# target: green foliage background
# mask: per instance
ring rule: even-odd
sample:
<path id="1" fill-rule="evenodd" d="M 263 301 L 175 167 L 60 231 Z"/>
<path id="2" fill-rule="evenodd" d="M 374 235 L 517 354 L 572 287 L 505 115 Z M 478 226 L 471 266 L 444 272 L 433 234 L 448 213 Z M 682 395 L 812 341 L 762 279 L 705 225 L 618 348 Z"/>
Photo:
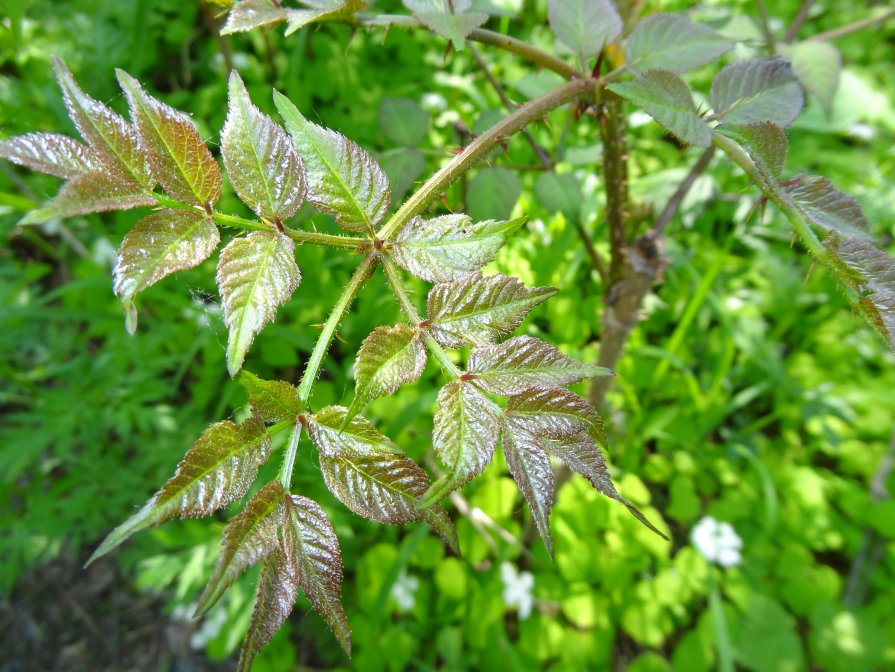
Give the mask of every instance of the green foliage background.
<path id="1" fill-rule="evenodd" d="M 639 672 L 715 669 L 719 632 L 707 602 L 719 584 L 729 640 L 738 664 L 750 670 L 869 671 L 895 668 L 895 500 L 872 500 L 870 484 L 892 440 L 895 358 L 841 297 L 832 280 L 792 246 L 788 224 L 772 209 L 748 218 L 757 194 L 730 164 L 718 158 L 670 226 L 665 282 L 648 301 L 647 318 L 633 336 L 609 398 L 610 458 L 619 490 L 674 538 L 666 544 L 576 476 L 561 489 L 553 514 L 557 562 L 551 565 L 500 459 L 464 491 L 467 499 L 520 541 L 487 543 L 467 519 L 455 514 L 464 556 L 451 558 L 425 528 L 376 526 L 348 513 L 324 488 L 309 449 L 301 451 L 294 490 L 321 501 L 335 523 L 346 565 L 344 604 L 353 628 L 356 656 L 349 661 L 303 601 L 256 667 L 279 671 L 303 661 L 318 667 L 366 670 L 628 669 Z M 128 338 L 109 278 L 116 245 L 141 212 L 110 213 L 28 228 L 15 226 L 24 212 L 53 195 L 58 182 L 3 165 L 0 182 L 0 586 L 4 591 L 67 547 L 82 553 L 155 491 L 208 422 L 245 414 L 245 396 L 227 376 L 212 261 L 146 291 L 137 336 Z M 279 88 L 306 114 L 378 153 L 396 184 L 409 161 L 425 160 L 424 178 L 459 142 L 455 124 L 479 130 L 500 114 L 500 103 L 467 52 L 444 54 L 444 41 L 425 33 L 323 27 L 284 38 L 280 30 L 231 37 L 232 58 L 257 104 L 272 114 L 271 87 Z M 51 74 L 50 55 L 62 55 L 87 92 L 123 111 L 112 69 L 126 68 L 169 104 L 190 112 L 213 148 L 226 111 L 226 65 L 211 27 L 216 8 L 178 0 L 118 2 L 6 0 L 0 30 L 0 137 L 38 130 L 73 132 Z M 823 174 L 861 202 L 878 238 L 892 250 L 895 215 L 895 88 L 895 26 L 838 39 L 846 67 L 831 118 L 813 101 L 791 130 L 787 172 Z M 561 291 L 521 327 L 586 360 L 595 360 L 601 294 L 574 229 L 563 215 L 550 215 L 535 193 L 536 172 L 521 171 L 494 196 L 495 167 L 506 168 L 508 155 L 496 152 L 492 167 L 481 167 L 445 198 L 453 206 L 467 198 L 476 218 L 525 213 L 530 222 L 499 256 L 493 268 Z M 246 366 L 263 377 L 296 381 L 321 323 L 355 264 L 340 253 L 304 246 L 298 252 L 304 283 L 254 345 Z M 143 592 L 165 591 L 171 611 L 194 600 L 211 570 L 225 518 L 174 523 L 138 537 L 118 557 Z M 401 320 L 382 275 L 376 275 L 344 323 L 315 394 L 315 405 L 351 400 L 353 357 L 363 337 L 377 325 Z M 633 198 L 660 209 L 696 155 L 682 156 L 657 125 L 633 118 L 631 133 Z M 367 413 L 411 456 L 425 462 L 439 373 L 431 366 L 421 382 L 373 404 Z M 598 239 L 603 233 L 596 127 L 585 119 L 567 133 L 561 171 L 574 174 L 585 193 L 582 220 Z M 731 523 L 744 541 L 742 566 L 723 571 L 710 567 L 688 542 L 691 528 L 706 514 Z M 554 84 L 550 75 L 483 46 L 486 59 L 514 99 L 522 101 Z M 507 1 L 508 15 L 488 24 L 553 50 L 544 1 Z M 251 575 L 222 604 L 232 623 L 207 641 L 208 656 L 227 657 L 238 645 L 251 608 Z M 506 609 L 499 567 L 506 560 L 533 573 L 536 608 L 527 620 Z M 694 18 L 757 36 L 752 3 L 715 0 L 697 6 Z M 837 0 L 802 28 L 805 36 L 862 18 L 850 3 Z M 404 573 L 419 580 L 413 609 L 403 613 L 389 592 Z M 555 146 L 565 126 L 564 112 L 532 130 L 546 146 Z M 390 98 L 409 99 L 427 111 L 394 129 L 392 113 L 409 105 Z M 512 164 L 535 164 L 532 150 L 518 137 L 508 145 Z M 773 18 L 789 23 L 800 5 L 791 0 L 773 4 Z M 231 191 L 221 200 L 221 210 L 247 215 Z M 688 77 L 707 92 L 715 65 Z M 648 9 L 677 10 L 689 3 L 656 2 Z M 854 586 L 848 584 L 857 557 L 866 560 Z M 403 11 L 398 2 L 380 2 L 381 11 Z M 316 227 L 336 229 L 314 213 Z"/>

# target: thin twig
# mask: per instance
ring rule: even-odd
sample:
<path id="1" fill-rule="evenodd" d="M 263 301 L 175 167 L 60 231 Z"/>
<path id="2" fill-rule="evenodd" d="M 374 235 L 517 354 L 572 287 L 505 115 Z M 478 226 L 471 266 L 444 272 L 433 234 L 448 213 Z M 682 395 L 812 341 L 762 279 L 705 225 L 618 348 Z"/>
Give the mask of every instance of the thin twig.
<path id="1" fill-rule="evenodd" d="M 804 22 L 808 17 L 810 10 L 814 3 L 814 0 L 804 0 L 804 1 L 797 15 L 788 30 L 784 38 L 784 42 L 789 43 L 793 41 Z"/>
<path id="2" fill-rule="evenodd" d="M 881 24 L 895 17 L 895 10 L 892 10 L 887 13 L 859 21 L 822 33 L 813 36 L 804 41 L 829 41 L 875 25 Z"/>
<path id="3" fill-rule="evenodd" d="M 756 0 L 756 4 L 761 18 L 762 29 L 769 46 L 770 46 L 773 51 L 776 51 L 776 41 L 771 28 L 769 16 L 763 0 Z"/>
<path id="4" fill-rule="evenodd" d="M 712 145 L 702 153 L 687 175 L 677 188 L 657 218 L 648 235 L 655 239 L 661 236 L 665 228 L 675 215 L 695 182 L 707 168 L 711 161 L 716 150 Z"/>

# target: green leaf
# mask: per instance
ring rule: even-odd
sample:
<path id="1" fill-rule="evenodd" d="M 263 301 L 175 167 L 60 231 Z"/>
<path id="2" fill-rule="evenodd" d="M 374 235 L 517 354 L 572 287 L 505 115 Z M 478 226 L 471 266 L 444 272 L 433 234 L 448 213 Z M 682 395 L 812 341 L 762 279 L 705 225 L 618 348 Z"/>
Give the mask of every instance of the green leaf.
<path id="1" fill-rule="evenodd" d="M 573 224 L 581 223 L 581 210 L 583 203 L 583 198 L 579 181 L 573 172 L 558 174 L 551 171 L 542 173 L 538 178 L 535 184 L 535 193 L 542 206 L 550 213 L 562 213 L 566 221 Z"/>
<path id="2" fill-rule="evenodd" d="M 270 439 L 262 422 L 250 419 L 239 425 L 226 421 L 211 425 L 188 452 L 178 466 L 173 477 L 146 503 L 142 509 L 110 533 L 89 559 L 87 565 L 115 548 L 136 532 L 178 517 L 182 518 L 208 515 L 245 495 L 256 476 L 259 466 L 267 460 L 270 450 Z"/>
<path id="3" fill-rule="evenodd" d="M 534 389 L 509 398 L 506 413 L 507 417 L 524 418 L 529 429 L 537 434 L 556 438 L 570 436 L 583 432 L 603 446 L 608 447 L 602 419 L 588 400 L 568 390 L 560 388 L 551 389 Z"/>
<path id="4" fill-rule="evenodd" d="M 351 655 L 351 634 L 347 619 L 340 602 L 342 574 L 342 561 L 337 537 L 325 513 L 317 503 L 304 497 L 289 495 L 287 501 L 283 539 L 286 561 L 308 599 L 336 636 L 345 653 Z"/>
<path id="5" fill-rule="evenodd" d="M 57 195 L 45 206 L 31 212 L 19 222 L 23 225 L 41 223 L 54 219 L 114 210 L 124 210 L 141 206 L 156 205 L 156 199 L 142 187 L 130 181 L 121 181 L 111 173 L 101 172 L 92 172 L 77 176 L 65 183 Z"/>
<path id="6" fill-rule="evenodd" d="M 707 147 L 711 145 L 711 131 L 707 123 L 699 115 L 692 99 L 691 93 L 685 82 L 671 71 L 654 69 L 646 72 L 633 81 L 611 84 L 607 88 L 639 106 L 670 132 L 688 145 Z"/>
<path id="7" fill-rule="evenodd" d="M 239 373 L 236 378 L 245 390 L 253 412 L 258 415 L 263 422 L 272 423 L 286 420 L 294 421 L 301 411 L 297 388 L 287 382 L 263 380 L 243 368 Z"/>
<path id="8" fill-rule="evenodd" d="M 221 151 L 228 176 L 241 199 L 258 215 L 272 221 L 282 221 L 291 217 L 302 203 L 305 193 L 305 177 L 302 162 L 289 136 L 267 116 L 252 104 L 245 86 L 237 73 L 232 71 L 229 83 L 229 111 L 221 136 Z"/>
<path id="9" fill-rule="evenodd" d="M 126 234 L 119 249 L 114 274 L 114 290 L 128 318 L 128 329 L 132 334 L 136 328 L 136 311 L 133 300 L 137 294 L 172 273 L 196 266 L 209 257 L 216 248 L 220 240 L 218 230 L 213 221 L 205 212 L 197 210 L 168 209 L 156 212 L 141 220 Z"/>
<path id="10" fill-rule="evenodd" d="M 124 182 L 131 181 L 151 191 L 155 184 L 144 151 L 140 146 L 136 129 L 123 118 L 104 104 L 87 95 L 80 89 L 67 67 L 61 59 L 54 57 L 53 64 L 57 79 L 63 95 L 69 115 L 82 137 L 100 156 L 107 169 Z"/>
<path id="11" fill-rule="evenodd" d="M 529 432 L 520 421 L 508 417 L 503 424 L 503 448 L 508 468 L 530 508 L 534 522 L 552 560 L 554 556 L 553 543 L 549 523 L 549 515 L 554 502 L 554 476 L 548 455 L 537 436 Z"/>
<path id="12" fill-rule="evenodd" d="M 510 235 L 522 226 L 524 218 L 507 221 L 489 221 L 473 222 L 469 216 L 462 214 L 450 214 L 427 220 L 416 216 L 398 233 L 391 252 L 397 264 L 414 275 L 430 282 L 441 282 L 448 281 L 480 268 L 494 259 L 498 250 L 502 247 Z"/>
<path id="13" fill-rule="evenodd" d="M 553 346 L 533 337 L 518 336 L 498 344 L 474 349 L 469 357 L 468 372 L 482 389 L 495 394 L 504 395 L 519 394 L 533 388 L 548 388 L 564 386 L 586 378 L 612 376 L 612 372 L 603 367 L 578 362 L 566 356 Z"/>
<path id="14" fill-rule="evenodd" d="M 407 147 L 414 147 L 423 143 L 428 132 L 430 120 L 429 114 L 414 100 L 401 98 L 387 98 L 381 100 L 378 110 L 378 120 L 380 128 L 385 136 L 395 144 Z"/>
<path id="15" fill-rule="evenodd" d="M 609 0 L 548 0 L 548 17 L 551 28 L 560 41 L 573 51 L 587 58 L 595 55 L 619 36 L 623 30 L 622 21 L 616 9 Z"/>
<path id="16" fill-rule="evenodd" d="M 31 133 L 0 142 L 0 157 L 33 170 L 65 179 L 73 178 L 89 172 L 99 172 L 102 168 L 101 160 L 93 149 L 67 136 L 49 133 Z"/>
<path id="17" fill-rule="evenodd" d="M 734 42 L 716 32 L 710 27 L 692 22 L 682 15 L 660 13 L 648 17 L 638 22 L 626 40 L 625 48 L 628 69 L 635 73 L 657 68 L 661 68 L 676 73 L 682 73 L 708 63 L 733 48 Z"/>
<path id="18" fill-rule="evenodd" d="M 347 408 L 340 406 L 328 406 L 308 417 L 308 430 L 312 442 L 321 454 L 328 456 L 335 456 L 345 453 L 353 453 L 366 455 L 386 453 L 397 454 L 401 453 L 399 446 L 377 430 L 375 426 L 365 418 L 358 416 L 349 417 Z"/>
<path id="19" fill-rule="evenodd" d="M 321 453 L 320 464 L 326 485 L 335 496 L 353 512 L 371 520 L 386 523 L 404 523 L 424 519 L 453 549 L 458 550 L 458 543 L 453 525 L 445 510 L 438 505 L 420 510 L 416 506 L 417 500 L 426 492 L 429 483 L 425 472 L 412 460 L 406 457 L 386 453 L 360 454 L 348 450 L 332 456 Z"/>
<path id="20" fill-rule="evenodd" d="M 414 184 L 425 168 L 425 158 L 422 152 L 415 148 L 398 148 L 383 153 L 378 156 L 378 160 L 388 179 L 391 186 L 391 200 L 390 207 L 395 208 Z"/>
<path id="21" fill-rule="evenodd" d="M 339 225 L 349 230 L 373 232 L 376 225 L 383 219 L 390 205 L 389 183 L 381 168 L 368 153 L 340 134 L 309 122 L 285 96 L 275 91 L 274 96 L 276 105 L 305 165 L 308 189 L 307 197 L 319 210 L 333 215 Z"/>
<path id="22" fill-rule="evenodd" d="M 180 200 L 209 209 L 220 197 L 222 180 L 219 168 L 190 119 L 182 113 L 147 94 L 136 80 L 122 70 L 116 70 L 118 80 L 128 100 L 132 119 L 136 127 L 141 146 L 145 152 L 152 173 L 171 196 Z"/>
<path id="23" fill-rule="evenodd" d="M 828 41 L 810 41 L 793 44 L 778 44 L 779 53 L 788 59 L 796 76 L 804 89 L 818 99 L 827 115 L 831 117 L 834 99 L 839 85 L 842 67 L 842 58 L 839 50 Z"/>
<path id="24" fill-rule="evenodd" d="M 714 130 L 734 140 L 745 148 L 747 152 L 764 178 L 771 184 L 776 184 L 784 167 L 788 146 L 786 135 L 782 128 L 768 121 L 749 124 L 719 124 Z"/>
<path id="25" fill-rule="evenodd" d="M 426 364 L 426 352 L 418 331 L 405 324 L 400 324 L 393 327 L 378 326 L 364 341 L 359 351 L 355 365 L 355 380 L 356 384 L 355 399 L 349 412 L 350 417 L 358 412 L 370 400 L 394 393 L 402 384 L 413 382 L 421 376 Z"/>
<path id="26" fill-rule="evenodd" d="M 711 103 L 717 115 L 727 123 L 742 124 L 769 121 L 784 128 L 790 125 L 800 113 L 803 103 L 802 91 L 790 65 L 784 58 L 775 57 L 737 62 L 726 66 L 714 79 L 711 90 Z"/>
<path id="27" fill-rule="evenodd" d="M 284 522 L 286 492 L 278 481 L 273 481 L 265 486 L 253 496 L 242 512 L 231 519 L 224 531 L 220 553 L 214 570 L 197 604 L 196 615 L 201 615 L 209 610 L 244 571 L 275 550 L 279 545 L 278 529 Z"/>
<path id="28" fill-rule="evenodd" d="M 851 197 L 838 190 L 828 179 L 820 177 L 806 177 L 793 182 L 783 188 L 799 209 L 814 226 L 828 233 L 834 232 L 847 237 L 854 237 L 872 240 L 868 221 L 864 215 L 859 204 Z"/>
<path id="29" fill-rule="evenodd" d="M 479 12 L 472 12 L 468 11 L 472 6 L 471 0 L 453 0 L 452 7 L 453 11 L 449 11 L 442 0 L 402 0 L 403 4 L 421 23 L 434 32 L 451 41 L 453 48 L 459 51 L 465 47 L 465 38 L 474 30 L 479 27 L 487 21 L 489 15 Z"/>
<path id="30" fill-rule="evenodd" d="M 498 440 L 498 420 L 493 403 L 470 383 L 462 380 L 454 380 L 445 385 L 439 392 L 435 416 L 432 442 L 437 455 L 446 472 L 445 476 L 432 485 L 420 503 L 421 508 L 430 506 L 464 485 L 483 471 L 491 460 Z"/>
<path id="31" fill-rule="evenodd" d="M 459 348 L 471 345 L 487 345 L 499 337 L 510 333 L 518 327 L 524 317 L 536 306 L 556 294 L 557 289 L 549 287 L 527 288 L 515 278 L 502 275 L 484 277 L 477 273 L 471 273 L 454 281 L 436 284 L 429 292 L 427 306 L 427 319 L 432 336 L 440 343 L 448 347 Z"/>
<path id="32" fill-rule="evenodd" d="M 285 20 L 287 11 L 271 0 L 238 0 L 230 10 L 226 22 L 220 32 L 223 35 L 250 31 L 261 26 L 270 26 Z"/>
<path id="33" fill-rule="evenodd" d="M 286 16 L 288 26 L 285 35 L 290 35 L 308 24 L 337 18 L 343 16 L 350 16 L 368 7 L 370 3 L 359 0 L 301 0 L 302 4 L 306 5 L 309 9 L 286 9 Z"/>
<path id="34" fill-rule="evenodd" d="M 515 172 L 507 168 L 501 167 L 488 167 L 478 171 L 470 181 L 467 188 L 467 208 L 469 216 L 475 221 L 484 220 L 505 220 L 511 216 L 513 209 L 521 194 L 521 184 Z"/>
<path id="35" fill-rule="evenodd" d="M 273 232 L 253 231 L 246 236 L 234 239 L 224 248 L 220 256 L 217 272 L 217 282 L 221 294 L 224 320 L 229 329 L 227 364 L 231 377 L 239 371 L 252 341 L 265 325 L 274 318 L 278 307 L 287 301 L 299 284 L 301 275 L 294 258 L 294 242 L 284 235 Z"/>
<path id="36" fill-rule="evenodd" d="M 278 547 L 274 552 L 263 559 L 259 576 L 255 602 L 248 631 L 241 649 L 238 672 L 251 672 L 253 660 L 270 641 L 285 621 L 293 609 L 298 590 L 297 581 L 292 568 L 287 561 L 284 550 Z"/>

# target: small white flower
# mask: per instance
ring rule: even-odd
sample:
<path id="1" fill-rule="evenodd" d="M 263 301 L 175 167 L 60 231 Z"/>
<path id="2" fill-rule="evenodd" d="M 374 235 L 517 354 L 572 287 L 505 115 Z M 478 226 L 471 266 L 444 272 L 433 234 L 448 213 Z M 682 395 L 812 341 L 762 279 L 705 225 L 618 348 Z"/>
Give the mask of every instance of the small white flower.
<path id="1" fill-rule="evenodd" d="M 503 562 L 500 568 L 501 579 L 504 585 L 503 600 L 507 607 L 516 607 L 520 619 L 525 621 L 531 613 L 534 602 L 532 592 L 534 584 L 534 576 L 528 571 L 519 572 L 511 563 Z"/>
<path id="2" fill-rule="evenodd" d="M 98 265 L 113 268 L 117 261 L 117 251 L 114 245 L 110 242 L 108 238 L 102 237 L 95 241 L 91 255 L 92 260 Z"/>
<path id="3" fill-rule="evenodd" d="M 865 123 L 854 123 L 846 129 L 846 133 L 851 137 L 859 140 L 870 141 L 875 137 L 875 131 L 873 127 Z"/>
<path id="4" fill-rule="evenodd" d="M 427 93 L 422 96 L 421 102 L 421 106 L 427 111 L 434 114 L 444 111 L 447 107 L 447 101 L 444 96 L 438 93 Z"/>
<path id="5" fill-rule="evenodd" d="M 396 581 L 392 586 L 390 591 L 390 595 L 395 601 L 400 611 L 405 612 L 412 610 L 415 604 L 415 594 L 419 587 L 419 581 L 417 577 L 408 575 L 403 569 Z"/>
<path id="6" fill-rule="evenodd" d="M 723 567 L 732 567 L 741 563 L 741 557 L 742 541 L 730 524 L 725 522 L 720 522 L 708 516 L 701 519 L 693 529 L 691 533 L 691 540 L 698 552 L 710 562 L 714 562 Z"/>

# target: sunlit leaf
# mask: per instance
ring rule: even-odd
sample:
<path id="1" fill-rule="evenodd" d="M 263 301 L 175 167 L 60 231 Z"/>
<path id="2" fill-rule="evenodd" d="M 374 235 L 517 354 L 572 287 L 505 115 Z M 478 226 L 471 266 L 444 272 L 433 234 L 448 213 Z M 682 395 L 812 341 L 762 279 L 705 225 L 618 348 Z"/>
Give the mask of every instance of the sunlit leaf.
<path id="1" fill-rule="evenodd" d="M 487 345 L 499 337 L 510 333 L 516 329 L 526 315 L 536 306 L 554 295 L 558 290 L 548 287 L 527 288 L 517 279 L 499 274 L 487 277 L 474 273 L 450 282 L 436 284 L 429 293 L 427 306 L 429 329 L 436 340 L 448 347 L 457 348 L 473 345 Z"/>
<path id="2" fill-rule="evenodd" d="M 454 48 L 459 51 L 465 47 L 465 38 L 474 30 L 482 25 L 488 18 L 487 14 L 469 11 L 472 6 L 471 0 L 453 0 L 451 12 L 441 0 L 402 0 L 405 7 L 423 24 L 434 32 L 451 41 Z"/>
<path id="3" fill-rule="evenodd" d="M 182 113 L 147 94 L 133 77 L 121 70 L 116 70 L 119 82 L 128 100 L 132 119 L 136 127 L 141 147 L 147 156 L 152 173 L 171 196 L 180 200 L 207 208 L 211 207 L 220 197 L 222 179 L 219 168 L 190 119 Z"/>
<path id="4" fill-rule="evenodd" d="M 638 22 L 626 40 L 625 48 L 628 68 L 633 72 L 639 72 L 657 68 L 661 68 L 676 73 L 682 73 L 710 62 L 733 47 L 735 43 L 707 26 L 691 22 L 683 15 L 659 13 L 648 17 Z"/>
<path id="5" fill-rule="evenodd" d="M 508 468 L 530 508 L 534 522 L 551 558 L 554 554 L 552 537 L 549 524 L 550 511 L 554 502 L 554 476 L 549 457 L 538 437 L 527 430 L 524 424 L 512 418 L 507 418 L 503 424 L 503 448 Z"/>
<path id="6" fill-rule="evenodd" d="M 794 73 L 805 90 L 818 99 L 828 116 L 832 114 L 832 107 L 839 84 L 842 66 L 842 57 L 837 48 L 828 41 L 808 41 L 794 44 L 778 44 L 778 51 L 791 62 Z"/>
<path id="7" fill-rule="evenodd" d="M 323 455 L 335 456 L 348 452 L 360 454 L 391 453 L 399 454 L 401 449 L 387 437 L 377 430 L 375 426 L 363 417 L 355 416 L 348 419 L 348 410 L 341 406 L 328 406 L 308 417 L 308 426 L 310 438 L 315 446 Z"/>
<path id="8" fill-rule="evenodd" d="M 684 142 L 693 146 L 708 147 L 711 143 L 711 131 L 707 123 L 699 115 L 692 98 L 690 90 L 686 83 L 675 74 L 667 70 L 652 69 L 646 72 L 633 81 L 610 84 L 607 88 L 639 106 L 670 132 Z"/>
<path id="9" fill-rule="evenodd" d="M 450 214 L 428 219 L 414 216 L 398 234 L 391 251 L 395 260 L 401 267 L 420 278 L 433 282 L 444 282 L 477 270 L 491 261 L 510 235 L 522 226 L 524 219 L 501 222 L 490 221 L 474 222 L 465 214 Z"/>
<path id="10" fill-rule="evenodd" d="M 272 0 L 238 0 L 230 10 L 225 24 L 220 32 L 224 35 L 240 32 L 246 32 L 262 26 L 269 26 L 285 20 L 287 11 Z"/>
<path id="11" fill-rule="evenodd" d="M 491 460 L 498 440 L 498 420 L 493 403 L 471 384 L 461 380 L 454 380 L 445 385 L 439 392 L 433 430 L 433 446 L 446 474 L 435 482 L 420 502 L 420 506 L 430 506 L 464 485 L 483 471 Z"/>
<path id="12" fill-rule="evenodd" d="M 275 103 L 304 163 L 307 176 L 307 199 L 322 211 L 333 215 L 339 225 L 349 230 L 372 232 L 385 215 L 390 205 L 390 195 L 388 181 L 382 169 L 368 153 L 342 135 L 308 121 L 288 99 L 278 92 L 274 92 Z"/>
<path id="13" fill-rule="evenodd" d="M 305 177 L 302 162 L 289 136 L 267 116 L 254 106 L 239 75 L 233 71 L 229 83 L 229 111 L 221 136 L 221 150 L 228 176 L 241 199 L 260 216 L 272 221 L 281 221 L 290 218 L 301 204 L 305 194 Z"/>
<path id="14" fill-rule="evenodd" d="M 300 0 L 307 8 L 300 9 L 286 9 L 286 16 L 288 26 L 285 35 L 289 35 L 303 27 L 311 23 L 333 19 L 342 16 L 354 14 L 368 7 L 371 3 L 360 0 Z"/>
<path id="15" fill-rule="evenodd" d="M 219 232 L 212 219 L 203 210 L 167 209 L 152 214 L 141 220 L 127 233 L 118 251 L 118 257 L 114 272 L 114 290 L 126 313 L 128 330 L 132 333 L 136 330 L 136 311 L 133 300 L 136 294 L 174 272 L 196 266 L 209 257 L 219 244 Z"/>
<path id="16" fill-rule="evenodd" d="M 826 232 L 833 232 L 849 237 L 872 239 L 868 222 L 859 204 L 851 197 L 838 190 L 828 179 L 821 177 L 805 178 L 797 180 L 783 188 L 802 213 L 817 227 Z"/>
<path id="17" fill-rule="evenodd" d="M 393 327 L 379 326 L 364 341 L 359 351 L 355 365 L 355 379 L 356 385 L 355 398 L 349 415 L 354 415 L 370 400 L 393 393 L 403 384 L 413 382 L 421 376 L 426 364 L 426 352 L 418 331 L 405 324 L 400 324 Z"/>
<path id="18" fill-rule="evenodd" d="M 498 344 L 474 349 L 469 357 L 468 372 L 485 391 L 501 395 L 519 394 L 534 388 L 548 388 L 564 386 L 586 378 L 612 376 L 612 372 L 605 368 L 576 361 L 563 354 L 553 346 L 533 337 L 518 336 Z"/>
<path id="19" fill-rule="evenodd" d="M 802 91 L 789 63 L 782 57 L 742 61 L 728 65 L 714 78 L 711 90 L 711 103 L 716 113 L 725 123 L 746 124 L 769 121 L 784 128 L 790 125 L 801 111 L 803 103 Z"/>
<path id="20" fill-rule="evenodd" d="M 293 609 L 298 590 L 298 584 L 291 565 L 287 562 L 284 550 L 278 546 L 275 551 L 263 559 L 259 576 L 255 602 L 248 631 L 240 653 L 238 672 L 251 672 L 253 660 L 270 641 L 285 621 Z"/>
<path id="21" fill-rule="evenodd" d="M 721 124 L 716 127 L 716 131 L 734 140 L 744 147 L 759 171 L 770 184 L 775 184 L 783 169 L 788 147 L 788 143 L 785 133 L 782 128 L 771 122 L 759 122 L 751 124 Z"/>
<path id="22" fill-rule="evenodd" d="M 31 133 L 0 142 L 0 157 L 33 170 L 65 179 L 76 177 L 85 173 L 101 171 L 102 167 L 101 159 L 93 149 L 67 136 L 49 133 Z"/>
<path id="23" fill-rule="evenodd" d="M 270 439 L 262 422 L 251 418 L 239 425 L 226 421 L 210 425 L 179 464 L 173 477 L 146 503 L 142 509 L 110 533 L 91 557 L 88 564 L 115 548 L 136 532 L 177 517 L 183 518 L 207 515 L 244 496 L 256 476 L 259 466 L 267 460 L 270 450 Z"/>
<path id="24" fill-rule="evenodd" d="M 610 0 L 548 0 L 548 16 L 550 25 L 557 38 L 571 50 L 587 58 L 595 55 L 619 36 L 622 30 L 622 21 L 617 11 Z"/>
<path id="25" fill-rule="evenodd" d="M 602 420 L 588 400 L 568 390 L 559 387 L 551 389 L 534 389 L 509 398 L 506 413 L 508 417 L 524 418 L 530 431 L 552 437 L 563 437 L 583 432 L 602 445 L 608 445 Z"/>
<path id="26" fill-rule="evenodd" d="M 277 308 L 288 300 L 299 284 L 301 276 L 294 258 L 294 242 L 284 235 L 273 232 L 253 231 L 246 236 L 234 239 L 224 248 L 220 256 L 217 272 L 217 282 L 221 295 L 224 320 L 229 329 L 227 364 L 230 374 L 235 375 L 241 367 L 250 345 L 256 334 L 275 317 Z"/>
<path id="27" fill-rule="evenodd" d="M 286 420 L 293 421 L 301 411 L 297 389 L 287 382 L 263 380 L 243 368 L 236 377 L 238 381 L 246 391 L 252 411 L 260 417 L 262 421 L 270 423 Z"/>
<path id="28" fill-rule="evenodd" d="M 255 494 L 242 512 L 231 519 L 224 531 L 220 553 L 214 571 L 198 601 L 195 614 L 200 615 L 209 610 L 244 571 L 275 550 L 279 544 L 278 529 L 284 522 L 286 492 L 278 481 L 272 481 Z"/>
<path id="29" fill-rule="evenodd" d="M 308 599 L 336 636 L 344 651 L 350 656 L 351 650 L 350 628 L 340 602 L 342 574 L 342 563 L 338 540 L 326 515 L 318 504 L 304 497 L 291 495 L 287 499 L 285 522 L 283 530 L 283 543 L 287 563 Z"/>

